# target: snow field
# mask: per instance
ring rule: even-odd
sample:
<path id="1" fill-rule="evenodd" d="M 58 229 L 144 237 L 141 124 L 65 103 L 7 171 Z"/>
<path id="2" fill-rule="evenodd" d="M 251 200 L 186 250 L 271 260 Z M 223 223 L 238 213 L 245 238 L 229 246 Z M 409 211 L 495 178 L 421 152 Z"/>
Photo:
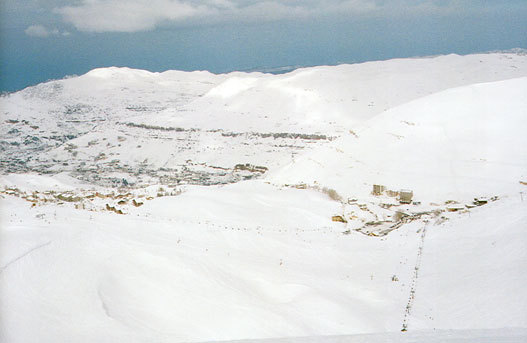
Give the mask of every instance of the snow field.
<path id="1" fill-rule="evenodd" d="M 524 54 L 495 53 L 465 56 L 454 55 L 302 69 L 283 75 L 233 73 L 224 75 L 170 71 L 159 74 L 125 68 L 99 68 L 84 75 L 34 86 L 0 99 L 2 108 L 1 145 L 3 172 L 0 193 L 0 342 L 202 342 L 211 341 L 312 342 L 525 342 L 527 319 L 526 269 L 527 221 L 527 137 L 527 60 Z M 390 190 L 411 189 L 418 204 L 400 205 L 395 197 L 371 195 L 373 184 L 383 184 Z M 354 230 L 377 220 L 383 225 L 401 224 L 386 235 L 371 237 Z M 236 170 L 236 164 L 268 167 L 263 173 Z M 497 197 L 483 206 L 467 208 L 474 197 Z M 398 210 L 412 219 L 405 222 L 393 221 Z M 124 214 L 106 210 L 122 201 Z M 33 199 L 47 192 L 52 202 Z M 341 215 L 348 223 L 332 222 L 334 215 Z M 138 183 L 126 189 L 122 180 Z"/>

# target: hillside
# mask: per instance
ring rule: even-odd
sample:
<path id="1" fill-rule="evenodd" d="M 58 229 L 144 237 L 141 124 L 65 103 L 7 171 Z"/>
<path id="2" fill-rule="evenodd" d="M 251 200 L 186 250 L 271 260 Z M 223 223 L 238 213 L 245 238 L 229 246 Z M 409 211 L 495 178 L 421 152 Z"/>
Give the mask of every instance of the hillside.
<path id="1" fill-rule="evenodd" d="M 276 172 L 270 179 L 276 182 L 293 184 L 300 183 L 318 183 L 332 187 L 349 196 L 365 196 L 370 193 L 372 184 L 382 184 L 397 190 L 404 188 L 413 189 L 422 201 L 470 200 L 474 197 L 499 195 L 521 191 L 520 181 L 527 179 L 527 155 L 525 151 L 527 138 L 523 133 L 527 128 L 527 77 L 498 82 L 478 84 L 443 91 L 394 108 L 363 123 L 354 132 L 310 153 L 301 156 L 293 163 Z"/>

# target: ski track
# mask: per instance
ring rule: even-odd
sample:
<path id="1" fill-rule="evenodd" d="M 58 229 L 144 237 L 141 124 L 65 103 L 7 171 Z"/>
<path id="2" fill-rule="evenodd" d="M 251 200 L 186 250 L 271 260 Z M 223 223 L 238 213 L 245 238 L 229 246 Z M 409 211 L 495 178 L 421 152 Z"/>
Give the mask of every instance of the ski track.
<path id="1" fill-rule="evenodd" d="M 53 241 L 49 241 L 47 242 L 39 245 L 35 247 L 34 247 L 28 251 L 12 260 L 5 265 L 0 268 L 0 274 L 4 272 L 8 267 L 25 257 L 26 257 L 35 251 L 51 244 L 52 242 Z"/>
<path id="2" fill-rule="evenodd" d="M 405 309 L 404 317 L 402 325 L 402 331 L 407 331 L 409 326 L 410 317 L 413 304 L 415 299 L 418 279 L 420 266 L 422 261 L 422 257 L 425 241 L 427 229 L 430 222 L 426 222 L 421 231 L 420 242 L 417 251 L 416 263 L 415 265 L 411 283 L 410 284 L 410 293 L 408 299 L 407 305 Z"/>

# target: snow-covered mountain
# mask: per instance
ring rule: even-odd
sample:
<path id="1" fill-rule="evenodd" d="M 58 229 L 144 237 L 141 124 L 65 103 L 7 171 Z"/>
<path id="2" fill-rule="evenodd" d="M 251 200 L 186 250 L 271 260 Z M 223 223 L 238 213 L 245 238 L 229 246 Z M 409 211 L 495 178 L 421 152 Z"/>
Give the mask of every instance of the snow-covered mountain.
<path id="1" fill-rule="evenodd" d="M 423 341 L 496 341 L 521 342 L 527 338 L 527 252 L 527 56 L 521 52 L 460 56 L 454 55 L 300 69 L 287 74 L 182 72 L 153 73 L 125 68 L 100 68 L 81 76 L 45 83 L 0 98 L 1 121 L 0 258 L 0 342 L 192 342 L 246 340 L 310 342 Z"/>
<path id="2" fill-rule="evenodd" d="M 218 76 L 207 72 L 175 72 L 153 73 L 125 68 L 96 69 L 82 76 L 42 84 L 1 98 L 3 124 L 0 128 L 2 156 L 2 170 L 8 172 L 68 173 L 79 179 L 108 186 L 117 186 L 126 180 L 126 184 L 145 185 L 154 183 L 173 184 L 215 184 L 235 182 L 246 177 L 235 170 L 235 165 L 248 163 L 272 169 L 286 165 L 300 155 L 360 127 L 362 123 L 391 108 L 421 97 L 450 88 L 476 83 L 503 80 L 527 75 L 527 60 L 522 54 L 451 55 L 431 58 L 394 60 L 351 65 L 300 69 L 284 75 L 234 73 Z"/>

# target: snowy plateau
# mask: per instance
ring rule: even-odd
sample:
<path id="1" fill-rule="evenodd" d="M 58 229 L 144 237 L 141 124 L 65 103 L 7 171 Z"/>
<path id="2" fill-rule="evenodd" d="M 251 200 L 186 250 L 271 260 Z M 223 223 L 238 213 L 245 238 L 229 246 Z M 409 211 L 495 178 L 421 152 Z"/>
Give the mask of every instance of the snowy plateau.
<path id="1" fill-rule="evenodd" d="M 527 54 L 520 50 L 462 56 L 453 55 L 304 68 L 280 75 L 235 72 L 227 74 L 169 71 L 158 73 L 117 67 L 96 69 L 84 75 L 44 83 L 0 97 L 0 342 L 260 342 L 264 343 L 379 342 L 527 342 Z"/>

